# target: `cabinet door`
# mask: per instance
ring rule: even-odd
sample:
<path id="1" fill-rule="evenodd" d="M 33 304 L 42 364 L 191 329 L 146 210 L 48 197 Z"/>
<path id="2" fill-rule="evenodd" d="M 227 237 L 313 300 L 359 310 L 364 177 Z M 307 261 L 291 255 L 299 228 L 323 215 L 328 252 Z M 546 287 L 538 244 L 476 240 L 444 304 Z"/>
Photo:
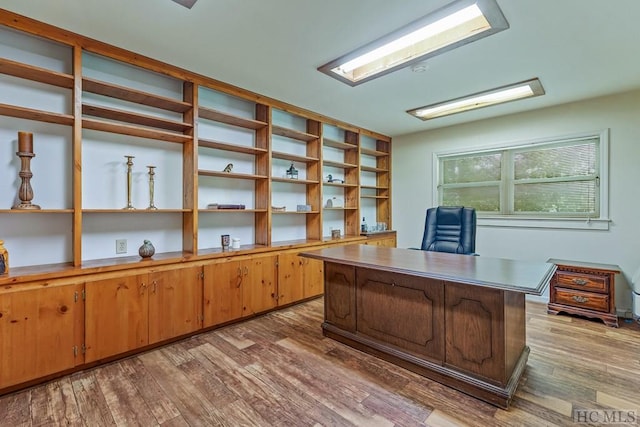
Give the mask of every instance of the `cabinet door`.
<path id="1" fill-rule="evenodd" d="M 86 347 L 85 361 L 90 362 L 131 350 L 148 344 L 148 275 L 135 275 L 94 281 L 86 283 L 86 298 L 85 321 Z"/>
<path id="2" fill-rule="evenodd" d="M 356 333 L 356 282 L 355 267 L 339 264 L 327 262 L 325 265 L 325 321 L 331 324 L 350 332 Z"/>
<path id="3" fill-rule="evenodd" d="M 298 256 L 297 253 L 283 253 L 278 256 L 278 280 L 277 284 L 278 292 L 278 305 L 285 305 L 303 299 L 303 269 L 304 259 Z"/>
<path id="4" fill-rule="evenodd" d="M 153 273 L 149 275 L 149 344 L 168 339 L 193 332 L 201 328 L 202 308 L 202 267 L 189 267 Z"/>
<path id="5" fill-rule="evenodd" d="M 204 266 L 204 300 L 203 327 L 209 327 L 240 318 L 243 314 L 243 293 L 242 288 L 244 277 L 242 269 L 242 263 L 238 261 L 217 263 Z"/>
<path id="6" fill-rule="evenodd" d="M 303 258 L 303 297 L 308 298 L 320 295 L 324 293 L 324 264 L 322 260 Z"/>
<path id="7" fill-rule="evenodd" d="M 277 256 L 266 256 L 264 257 L 257 257 L 243 262 L 242 268 L 244 276 L 243 289 L 243 313 L 245 316 L 265 311 L 273 308 L 277 305 L 276 292 L 276 282 L 277 278 L 276 271 L 276 264 Z"/>
<path id="8" fill-rule="evenodd" d="M 83 284 L 75 284 L 56 286 L 49 283 L 47 287 L 36 288 L 24 291 L 18 290 L 0 294 L 0 389 L 67 369 L 83 362 L 74 358 L 74 348 L 80 345 L 80 341 L 75 339 L 76 334 L 81 336 L 82 303 L 76 300 L 76 294 L 80 295 Z"/>

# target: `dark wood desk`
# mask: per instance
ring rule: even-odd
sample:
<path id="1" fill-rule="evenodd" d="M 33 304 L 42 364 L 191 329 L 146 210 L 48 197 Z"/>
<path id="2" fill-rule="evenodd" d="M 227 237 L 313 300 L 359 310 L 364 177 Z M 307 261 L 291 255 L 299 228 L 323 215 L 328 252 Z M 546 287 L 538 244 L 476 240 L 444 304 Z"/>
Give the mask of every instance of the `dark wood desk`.
<path id="1" fill-rule="evenodd" d="M 349 245 L 300 254 L 306 257 L 323 260 L 325 265 L 325 320 L 322 326 L 324 335 L 391 362 L 500 407 L 507 409 L 526 365 L 529 349 L 525 341 L 525 294 L 541 295 L 556 269 L 552 263 L 539 263 L 362 245 Z"/>

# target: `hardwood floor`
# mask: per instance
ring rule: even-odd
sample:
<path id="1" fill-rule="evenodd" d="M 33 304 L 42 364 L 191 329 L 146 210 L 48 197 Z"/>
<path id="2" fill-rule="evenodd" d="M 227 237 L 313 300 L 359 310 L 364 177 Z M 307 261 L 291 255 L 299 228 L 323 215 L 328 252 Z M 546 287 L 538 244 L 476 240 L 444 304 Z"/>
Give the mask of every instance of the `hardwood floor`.
<path id="1" fill-rule="evenodd" d="M 626 425 L 636 425 L 640 419 L 640 327 L 635 323 L 622 323 L 619 329 L 604 326 L 601 322 L 560 315 L 546 315 L 546 305 L 531 302 L 527 306 L 527 338 L 531 351 L 528 366 L 509 410 L 505 411 L 323 337 L 321 331 L 323 300 L 319 299 L 196 336 L 174 344 L 107 365 L 71 375 L 30 389 L 0 397 L 0 426 L 53 426 L 64 425 L 103 426 L 111 425 L 126 426 L 331 426 L 533 426 L 574 425 L 573 410 L 583 411 L 583 421 L 602 419 L 606 410 L 609 416 L 634 415 Z"/>

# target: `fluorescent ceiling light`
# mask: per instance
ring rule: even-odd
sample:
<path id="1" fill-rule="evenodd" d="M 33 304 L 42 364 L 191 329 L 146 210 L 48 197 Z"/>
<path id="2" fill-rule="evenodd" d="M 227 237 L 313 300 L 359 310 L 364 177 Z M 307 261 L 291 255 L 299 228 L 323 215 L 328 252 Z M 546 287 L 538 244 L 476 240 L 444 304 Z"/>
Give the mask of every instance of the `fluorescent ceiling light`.
<path id="1" fill-rule="evenodd" d="M 423 120 L 428 120 L 457 113 L 521 99 L 543 95 L 545 92 L 540 81 L 536 78 L 531 80 L 509 85 L 455 99 L 417 108 L 407 111 L 410 114 Z"/>
<path id="2" fill-rule="evenodd" d="M 356 85 L 417 62 L 503 30 L 509 27 L 495 0 L 458 0 L 402 28 L 318 68 L 318 70 L 338 79 L 352 86 Z"/>

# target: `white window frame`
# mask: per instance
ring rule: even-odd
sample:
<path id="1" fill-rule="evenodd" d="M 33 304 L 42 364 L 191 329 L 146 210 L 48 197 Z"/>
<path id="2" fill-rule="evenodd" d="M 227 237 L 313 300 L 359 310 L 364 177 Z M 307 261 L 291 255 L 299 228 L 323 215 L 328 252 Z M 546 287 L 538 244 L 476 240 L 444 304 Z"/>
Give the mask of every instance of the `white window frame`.
<path id="1" fill-rule="evenodd" d="M 609 215 L 609 172 L 608 168 L 609 162 L 609 128 L 602 130 L 536 139 L 532 140 L 503 143 L 490 146 L 484 146 L 480 149 L 462 149 L 437 152 L 433 152 L 433 175 L 432 179 L 433 187 L 433 206 L 438 206 L 440 202 L 440 193 L 438 188 L 440 180 L 440 159 L 444 157 L 463 155 L 479 154 L 504 149 L 516 150 L 522 148 L 560 143 L 565 141 L 592 138 L 599 138 L 599 151 L 598 155 L 599 163 L 599 217 L 580 218 L 572 217 L 507 215 L 497 214 L 478 213 L 478 226 L 497 227 L 513 227 L 536 228 L 608 230 L 610 222 Z"/>

